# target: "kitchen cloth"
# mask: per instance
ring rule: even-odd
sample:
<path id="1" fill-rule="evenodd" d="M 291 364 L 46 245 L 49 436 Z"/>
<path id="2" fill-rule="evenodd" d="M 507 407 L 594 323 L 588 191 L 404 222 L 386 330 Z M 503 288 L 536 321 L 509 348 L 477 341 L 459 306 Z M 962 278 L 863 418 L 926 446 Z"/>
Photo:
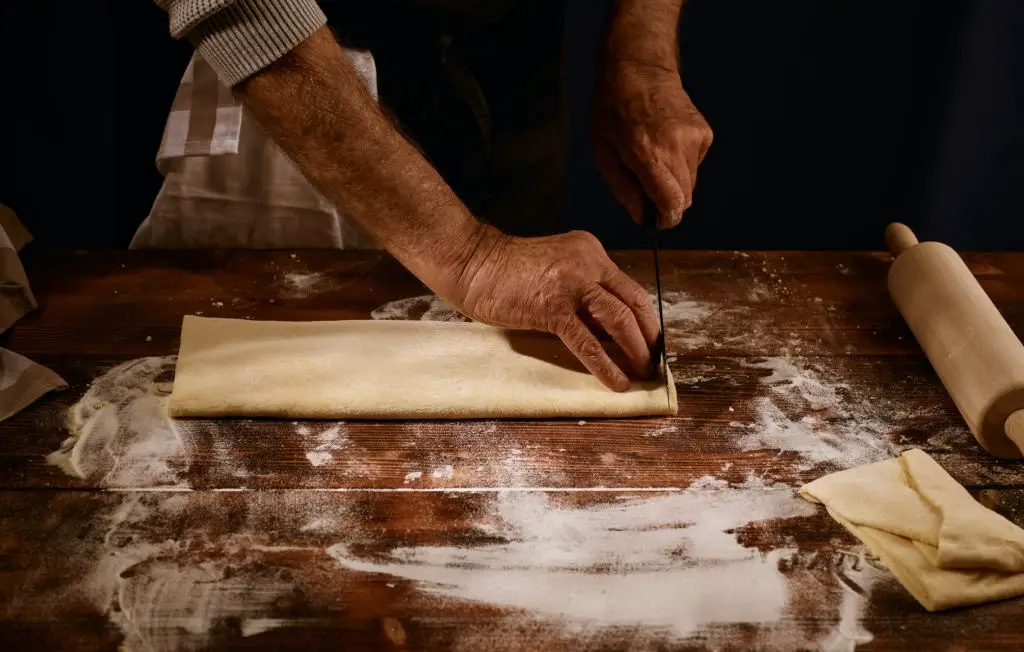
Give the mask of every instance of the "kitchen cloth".
<path id="1" fill-rule="evenodd" d="M 5 332 L 24 315 L 38 307 L 31 290 L 18 252 L 31 241 L 31 236 L 8 206 L 0 204 L 0 333 Z M 67 387 L 67 383 L 52 371 L 12 351 L 0 347 L 0 422 L 20 411 L 48 392 Z"/>

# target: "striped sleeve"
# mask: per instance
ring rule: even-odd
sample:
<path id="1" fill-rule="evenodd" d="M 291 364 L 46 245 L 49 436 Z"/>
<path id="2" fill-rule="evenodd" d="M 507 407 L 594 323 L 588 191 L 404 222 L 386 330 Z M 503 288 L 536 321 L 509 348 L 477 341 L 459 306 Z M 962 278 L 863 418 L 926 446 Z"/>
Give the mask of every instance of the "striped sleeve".
<path id="1" fill-rule="evenodd" d="M 169 13 L 171 37 L 188 39 L 226 86 L 231 87 L 265 68 L 280 58 L 326 23 L 326 17 L 315 0 L 154 0 L 157 4 Z"/>

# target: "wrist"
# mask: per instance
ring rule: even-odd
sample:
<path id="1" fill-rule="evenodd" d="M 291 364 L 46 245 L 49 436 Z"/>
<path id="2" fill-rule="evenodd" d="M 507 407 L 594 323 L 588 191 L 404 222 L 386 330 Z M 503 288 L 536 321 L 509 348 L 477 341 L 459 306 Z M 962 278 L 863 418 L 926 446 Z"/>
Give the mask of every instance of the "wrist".
<path id="1" fill-rule="evenodd" d="M 602 66 L 609 68 L 643 67 L 679 73 L 679 58 L 677 29 L 681 3 L 677 0 L 619 0 L 614 3 L 604 37 L 600 55 Z"/>
<path id="2" fill-rule="evenodd" d="M 505 234 L 495 227 L 475 220 L 475 224 L 461 241 L 463 246 L 457 248 L 458 253 L 451 259 L 446 267 L 448 272 L 448 291 L 450 295 L 447 299 L 458 307 L 463 306 L 470 291 L 472 284 L 478 273 L 512 237 Z"/>
<path id="3" fill-rule="evenodd" d="M 625 45 L 621 46 L 614 46 L 610 43 L 601 57 L 602 68 L 607 72 L 627 72 L 637 70 L 655 70 L 677 75 L 680 73 L 679 59 L 675 51 L 665 52 L 666 48 L 654 48 L 643 46 L 638 47 Z"/>
<path id="4" fill-rule="evenodd" d="M 433 233 L 420 235 L 414 246 L 404 250 L 391 250 L 397 259 L 436 294 L 457 308 L 463 305 L 471 282 L 483 264 L 507 237 L 496 228 L 478 220 L 460 203 L 452 208 L 453 212 L 438 222 L 442 227 Z"/>

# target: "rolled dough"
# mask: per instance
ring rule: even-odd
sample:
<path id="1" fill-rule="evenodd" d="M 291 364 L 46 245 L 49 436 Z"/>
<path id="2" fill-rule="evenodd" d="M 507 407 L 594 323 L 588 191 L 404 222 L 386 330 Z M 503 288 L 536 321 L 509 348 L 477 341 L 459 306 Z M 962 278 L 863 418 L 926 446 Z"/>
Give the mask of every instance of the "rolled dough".
<path id="1" fill-rule="evenodd" d="M 911 448 L 899 457 L 827 475 L 802 487 L 799 494 L 810 501 L 824 504 L 829 514 L 865 544 L 925 609 L 935 611 L 1005 599 L 1024 594 L 1024 530 L 978 502 L 937 463 L 923 451 Z"/>
<path id="2" fill-rule="evenodd" d="M 658 380 L 636 382 L 628 392 L 616 393 L 591 376 L 556 337 L 538 332 L 500 329 L 476 323 L 366 320 L 291 322 L 204 318 L 189 315 L 184 318 L 170 407 L 172 417 L 211 417 L 234 416 L 351 419 L 621 417 L 676 414 L 677 394 L 668 368 Z"/>

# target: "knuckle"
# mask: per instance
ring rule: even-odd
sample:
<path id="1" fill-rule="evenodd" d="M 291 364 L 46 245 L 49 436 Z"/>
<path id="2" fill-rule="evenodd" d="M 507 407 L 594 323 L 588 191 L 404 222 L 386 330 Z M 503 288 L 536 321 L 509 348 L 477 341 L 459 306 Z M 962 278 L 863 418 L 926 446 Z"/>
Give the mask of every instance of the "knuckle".
<path id="1" fill-rule="evenodd" d="M 652 304 L 652 300 L 649 294 L 634 281 L 627 276 L 627 282 L 629 286 L 628 294 L 627 298 L 632 308 L 641 313 L 648 310 L 653 310 Z"/>
<path id="2" fill-rule="evenodd" d="M 652 149 L 650 139 L 642 132 L 633 132 L 627 139 L 625 148 L 628 153 L 638 161 L 645 161 L 651 157 Z"/>
<path id="3" fill-rule="evenodd" d="M 579 230 L 569 231 L 567 235 L 571 238 L 576 246 L 586 248 L 603 248 L 598 238 L 588 231 Z"/>
<path id="4" fill-rule="evenodd" d="M 571 298 L 561 293 L 560 295 L 548 302 L 547 309 L 554 318 L 562 330 L 571 329 L 575 323 L 576 313 L 575 306 Z"/>
<path id="5" fill-rule="evenodd" d="M 541 303 L 536 309 L 540 313 L 538 321 L 544 325 L 544 329 L 565 339 L 576 330 L 576 312 L 571 300 L 562 293 Z"/>
<path id="6" fill-rule="evenodd" d="M 632 312 L 624 303 L 618 303 L 609 309 L 607 318 L 611 326 L 619 330 L 621 330 L 629 327 L 632 320 Z"/>
<path id="7" fill-rule="evenodd" d="M 670 134 L 671 141 L 684 146 L 703 143 L 708 135 L 703 125 L 691 123 L 676 124 Z"/>
<path id="8" fill-rule="evenodd" d="M 579 337 L 575 330 L 574 315 L 561 313 L 552 316 L 552 326 L 550 330 L 565 340 L 567 344 L 574 345 L 575 339 Z"/>
<path id="9" fill-rule="evenodd" d="M 549 263 L 542 271 L 540 277 L 540 283 L 542 287 L 547 288 L 550 293 L 556 297 L 555 301 L 564 293 L 563 289 L 572 282 L 574 274 L 571 263 L 564 260 L 557 260 Z"/>
<path id="10" fill-rule="evenodd" d="M 598 342 L 594 339 L 581 334 L 576 342 L 576 347 L 579 355 L 584 358 L 600 365 L 603 363 L 603 350 Z"/>

